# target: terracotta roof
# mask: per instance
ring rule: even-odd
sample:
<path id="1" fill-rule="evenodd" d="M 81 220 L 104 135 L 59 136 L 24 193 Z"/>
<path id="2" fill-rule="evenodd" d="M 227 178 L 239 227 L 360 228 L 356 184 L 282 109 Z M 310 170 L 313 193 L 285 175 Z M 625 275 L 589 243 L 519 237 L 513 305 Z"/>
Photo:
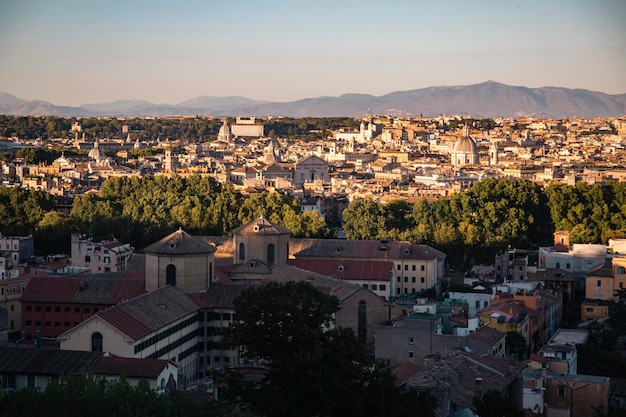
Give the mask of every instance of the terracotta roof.
<path id="1" fill-rule="evenodd" d="M 499 331 L 490 327 L 486 326 L 482 326 L 475 331 L 470 333 L 468 337 L 477 341 L 486 343 L 490 345 L 493 345 L 505 336 L 505 333 Z"/>
<path id="2" fill-rule="evenodd" d="M 118 330 L 134 340 L 140 339 L 197 311 L 197 305 L 179 289 L 172 286 L 167 286 L 147 293 L 123 303 L 99 312 L 94 317 L 98 317 L 105 321 Z"/>
<path id="3" fill-rule="evenodd" d="M 123 375 L 127 377 L 146 378 L 157 378 L 166 366 L 175 366 L 169 360 L 161 359 L 150 359 L 128 358 L 105 356 L 99 356 L 96 360 L 91 369 L 91 373 L 102 375 Z"/>
<path id="4" fill-rule="evenodd" d="M 407 380 L 420 370 L 422 369 L 422 367 L 412 362 L 408 361 L 404 361 L 394 366 L 390 369 L 392 375 L 395 376 L 396 381 L 395 382 L 396 385 L 400 385 L 404 384 Z"/>
<path id="5" fill-rule="evenodd" d="M 274 223 L 262 216 L 238 228 L 233 231 L 233 235 L 260 235 L 283 235 L 285 234 L 289 235 L 291 232 L 287 229 L 275 223 Z"/>
<path id="6" fill-rule="evenodd" d="M 178 230 L 156 242 L 148 246 L 143 250 L 147 253 L 169 255 L 209 254 L 215 252 L 215 247 L 207 243 L 200 238 L 190 234 L 179 228 Z"/>
<path id="7" fill-rule="evenodd" d="M 443 259 L 447 256 L 442 252 L 427 245 L 420 245 L 402 241 L 358 240 L 332 239 L 290 239 L 289 244 L 290 257 L 299 258 L 328 258 L 379 259 L 383 258 L 392 259 L 403 259 L 424 260 Z"/>
<path id="8" fill-rule="evenodd" d="M 90 352 L 44 349 L 35 349 L 30 346 L 28 347 L 0 347 L 0 373 L 14 373 L 48 375 L 69 375 L 82 374 L 88 371 L 101 353 L 97 352 Z"/>
<path id="9" fill-rule="evenodd" d="M 324 275 L 349 280 L 370 280 L 388 282 L 391 278 L 391 272 L 395 265 L 390 261 L 385 262 L 377 261 L 348 260 L 328 259 L 309 259 L 291 259 L 287 261 L 288 264 L 304 270 L 315 272 Z"/>
<path id="10" fill-rule="evenodd" d="M 128 299 L 132 299 L 145 292 L 144 276 L 143 271 L 134 271 L 128 274 L 116 273 L 93 274 L 67 277 L 32 276 L 21 298 L 22 302 L 72 303 L 91 304 L 108 304 L 113 305 Z"/>

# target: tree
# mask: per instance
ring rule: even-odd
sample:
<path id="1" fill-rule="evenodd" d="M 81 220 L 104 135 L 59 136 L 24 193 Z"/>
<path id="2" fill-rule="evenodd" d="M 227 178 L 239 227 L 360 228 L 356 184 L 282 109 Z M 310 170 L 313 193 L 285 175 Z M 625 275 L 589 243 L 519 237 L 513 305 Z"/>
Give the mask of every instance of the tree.
<path id="1" fill-rule="evenodd" d="M 526 341 L 522 334 L 516 331 L 510 331 L 506 333 L 506 338 L 505 343 L 507 352 L 512 356 L 519 360 L 525 360 L 527 352 L 527 348 Z"/>
<path id="2" fill-rule="evenodd" d="M 222 334 L 224 347 L 244 347 L 243 356 L 265 363 L 267 370 L 264 378 L 258 385 L 246 381 L 235 371 L 226 371 L 218 376 L 226 386 L 225 397 L 250 409 L 253 413 L 269 417 L 290 416 L 397 416 L 403 401 L 390 373 L 373 368 L 369 362 L 364 348 L 358 342 L 352 330 L 333 327 L 333 314 L 338 310 L 339 302 L 335 296 L 324 294 L 305 281 L 281 283 L 274 282 L 246 289 L 235 299 L 236 319 Z M 422 415 L 433 415 L 431 410 L 425 408 Z"/>
<path id="3" fill-rule="evenodd" d="M 522 410 L 516 409 L 512 406 L 511 402 L 500 392 L 496 390 L 489 390 L 480 398 L 474 400 L 475 412 L 481 417 L 521 417 L 523 414 Z"/>

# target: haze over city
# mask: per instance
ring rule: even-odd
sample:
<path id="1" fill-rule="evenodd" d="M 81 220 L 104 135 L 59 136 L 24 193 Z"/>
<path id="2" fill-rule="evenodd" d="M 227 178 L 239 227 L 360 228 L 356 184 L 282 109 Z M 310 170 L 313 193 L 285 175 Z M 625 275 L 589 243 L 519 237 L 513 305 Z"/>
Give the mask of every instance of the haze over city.
<path id="1" fill-rule="evenodd" d="M 381 94 L 439 85 L 465 85 L 489 80 L 531 87 L 553 86 L 581 88 L 613 94 L 626 93 L 626 30 L 623 24 L 626 8 L 623 1 L 473 1 L 419 2 L 397 1 L 304 2 L 269 1 L 261 3 L 247 1 L 215 2 L 186 1 L 174 3 L 162 1 L 112 2 L 37 1 L 0 3 L 0 90 L 29 100 L 39 99 L 70 106 L 124 99 L 143 99 L 157 103 L 177 103 L 199 95 L 222 96 L 239 95 L 259 100 L 290 101 L 308 97 L 335 96 L 347 93 Z"/>

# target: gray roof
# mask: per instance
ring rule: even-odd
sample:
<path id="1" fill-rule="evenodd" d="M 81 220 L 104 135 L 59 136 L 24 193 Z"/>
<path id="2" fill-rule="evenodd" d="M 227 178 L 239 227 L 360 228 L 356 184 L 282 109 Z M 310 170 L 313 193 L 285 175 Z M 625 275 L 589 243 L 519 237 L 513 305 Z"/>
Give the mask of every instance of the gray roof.
<path id="1" fill-rule="evenodd" d="M 89 371 L 97 359 L 103 353 L 95 352 L 72 351 L 45 349 L 35 349 L 30 345 L 27 347 L 0 347 L 0 373 L 13 373 L 47 375 L 72 375 L 81 374 Z"/>
<path id="2" fill-rule="evenodd" d="M 146 247 L 144 250 L 147 253 L 162 255 L 182 255 L 205 254 L 209 254 L 215 252 L 215 247 L 207 243 L 200 238 L 190 234 L 179 228 L 178 230 L 156 242 Z"/>
<path id="3" fill-rule="evenodd" d="M 269 220 L 262 216 L 238 228 L 233 231 L 233 235 L 242 235 L 246 236 L 253 235 L 288 235 L 291 233 L 290 230 L 275 223 Z"/>
<path id="4" fill-rule="evenodd" d="M 296 258 L 317 257 L 329 258 L 390 259 L 425 260 L 444 259 L 446 254 L 428 245 L 416 244 L 404 241 L 364 240 L 326 239 L 312 239 L 305 238 L 301 239 L 290 239 L 289 244 L 289 249 L 290 255 Z"/>

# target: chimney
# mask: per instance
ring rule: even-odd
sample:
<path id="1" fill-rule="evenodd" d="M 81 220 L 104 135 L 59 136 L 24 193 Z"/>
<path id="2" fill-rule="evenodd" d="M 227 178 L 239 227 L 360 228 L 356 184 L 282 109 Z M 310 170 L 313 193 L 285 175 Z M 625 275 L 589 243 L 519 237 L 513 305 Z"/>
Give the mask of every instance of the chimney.
<path id="1" fill-rule="evenodd" d="M 481 399 L 482 397 L 482 378 L 479 377 L 475 379 L 475 399 Z"/>

